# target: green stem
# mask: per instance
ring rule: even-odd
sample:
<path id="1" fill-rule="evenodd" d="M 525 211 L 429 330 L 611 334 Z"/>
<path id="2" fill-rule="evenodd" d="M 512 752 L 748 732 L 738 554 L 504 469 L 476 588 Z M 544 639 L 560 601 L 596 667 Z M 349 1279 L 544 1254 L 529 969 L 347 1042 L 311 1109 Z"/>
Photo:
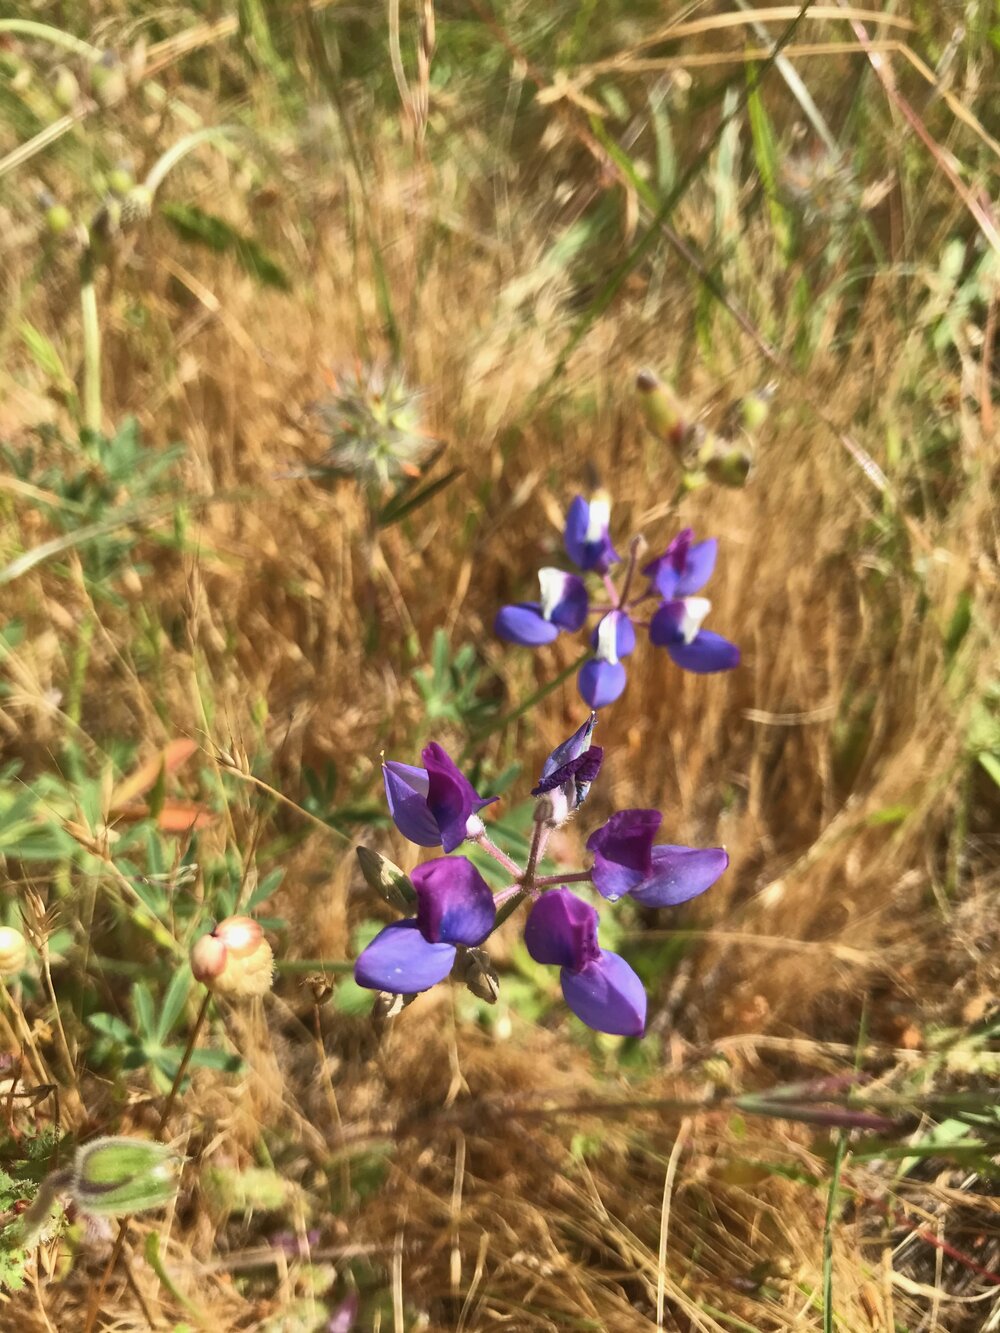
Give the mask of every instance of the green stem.
<path id="1" fill-rule="evenodd" d="M 156 1133 L 157 1140 L 162 1137 L 179 1090 L 185 1075 L 196 1045 L 198 1037 L 206 1019 L 212 995 L 207 988 L 195 1022 L 191 1030 L 182 1058 L 163 1108 Z"/>
<path id="2" fill-rule="evenodd" d="M 325 972 L 337 974 L 348 974 L 353 972 L 354 965 L 351 961 L 318 959 L 277 960 L 274 965 L 276 973 L 295 974 L 314 972 Z"/>
<path id="3" fill-rule="evenodd" d="M 95 264 L 93 254 L 89 244 L 81 261 L 81 283 L 80 296 L 82 319 L 83 353 L 84 357 L 83 377 L 84 423 L 86 428 L 96 433 L 100 433 L 102 422 L 101 376 L 101 336 L 95 282 Z"/>
<path id="4" fill-rule="evenodd" d="M 89 61 L 95 62 L 101 59 L 103 53 L 100 49 L 87 42 L 48 24 L 26 19 L 13 18 L 0 20 L 0 33 L 14 33 L 28 37 L 47 41 Z"/>
<path id="5" fill-rule="evenodd" d="M 224 126 L 216 126 L 199 129 L 183 137 L 170 147 L 155 163 L 145 178 L 144 185 L 151 195 L 155 193 L 169 172 L 185 156 L 203 143 L 223 140 L 233 132 L 232 128 Z"/>

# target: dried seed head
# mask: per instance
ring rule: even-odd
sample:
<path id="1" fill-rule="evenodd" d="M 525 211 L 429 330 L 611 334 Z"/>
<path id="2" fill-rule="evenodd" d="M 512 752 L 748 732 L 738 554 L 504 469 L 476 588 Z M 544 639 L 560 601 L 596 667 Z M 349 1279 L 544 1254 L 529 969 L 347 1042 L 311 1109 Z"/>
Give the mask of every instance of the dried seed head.
<path id="1" fill-rule="evenodd" d="M 195 977 L 214 992 L 236 998 L 265 995 L 273 983 L 273 953 L 258 922 L 246 916 L 233 916 L 221 921 L 212 933 L 197 941 L 191 952 L 191 964 Z"/>

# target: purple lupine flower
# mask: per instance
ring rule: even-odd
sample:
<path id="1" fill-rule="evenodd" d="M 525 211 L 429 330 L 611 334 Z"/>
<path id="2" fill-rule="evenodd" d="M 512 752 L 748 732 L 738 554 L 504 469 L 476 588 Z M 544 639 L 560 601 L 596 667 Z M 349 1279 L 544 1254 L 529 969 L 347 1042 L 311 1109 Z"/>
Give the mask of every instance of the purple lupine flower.
<path id="1" fill-rule="evenodd" d="M 652 643 L 665 648 L 674 662 L 683 669 L 701 674 L 706 674 L 733 669 L 740 664 L 741 653 L 737 646 L 718 634 L 699 627 L 711 608 L 710 602 L 704 598 L 692 596 L 662 602 L 650 621 L 649 637 Z"/>
<path id="2" fill-rule="evenodd" d="M 598 492 L 589 502 L 581 496 L 575 497 L 568 511 L 564 533 L 564 543 L 568 555 L 581 570 L 605 574 L 612 564 L 621 560 L 609 537 L 610 497 L 604 492 Z"/>
<path id="3" fill-rule="evenodd" d="M 530 793 L 537 798 L 548 793 L 554 810 L 549 823 L 560 827 L 584 801 L 603 761 L 603 748 L 589 744 L 598 718 L 593 711 L 586 722 L 571 736 L 554 749 L 544 763 L 539 783 Z"/>
<path id="4" fill-rule="evenodd" d="M 464 856 L 438 858 L 418 865 L 409 875 L 417 896 L 417 915 L 386 926 L 359 955 L 354 968 L 355 980 L 362 987 L 399 994 L 412 994 L 428 989 L 446 977 L 454 965 L 458 946 L 477 947 L 488 937 L 494 927 L 496 915 L 493 894 L 475 866 Z"/>
<path id="5" fill-rule="evenodd" d="M 635 631 L 627 612 L 613 609 L 605 615 L 598 625 L 591 640 L 595 650 L 595 657 L 583 664 L 578 677 L 578 688 L 585 702 L 593 709 L 605 707 L 616 700 L 624 690 L 626 683 L 626 671 L 619 658 L 632 653 L 636 643 Z"/>
<path id="6" fill-rule="evenodd" d="M 550 567 L 539 569 L 540 601 L 515 604 L 502 607 L 495 618 L 495 631 L 500 638 L 525 646 L 534 647 L 553 642 L 563 630 L 575 632 L 586 623 L 589 601 L 584 581 L 578 576 Z"/>
<path id="7" fill-rule="evenodd" d="M 568 1006 L 586 1025 L 597 1031 L 624 1036 L 641 1036 L 645 1028 L 646 995 L 639 977 L 622 957 L 599 947 L 597 937 L 598 914 L 594 908 L 564 887 L 544 893 L 533 905 L 525 927 L 525 943 L 531 957 L 538 963 L 559 966 L 562 991 Z"/>
<path id="8" fill-rule="evenodd" d="M 618 812 L 589 837 L 586 847 L 595 854 L 592 881 L 602 896 L 613 901 L 626 894 L 646 906 L 656 908 L 680 904 L 704 892 L 718 879 L 728 865 L 728 854 L 721 848 L 698 849 L 672 845 L 652 845 L 663 815 L 657 810 L 631 809 Z"/>
<path id="9" fill-rule="evenodd" d="M 383 764 L 383 779 L 391 817 L 405 837 L 420 846 L 429 847 L 441 845 L 445 852 L 452 852 L 465 838 L 478 836 L 484 830 L 477 812 L 494 801 L 496 797 L 480 798 L 441 745 L 432 742 L 422 751 L 423 769 L 391 760 Z"/>
<path id="10" fill-rule="evenodd" d="M 718 545 L 717 539 L 711 538 L 699 543 L 693 543 L 693 529 L 687 528 L 675 537 L 664 554 L 643 567 L 642 572 L 650 578 L 653 589 L 665 600 L 682 599 L 699 592 L 708 581 L 714 569 Z"/>
<path id="11" fill-rule="evenodd" d="M 701 625 L 711 608 L 710 601 L 696 595 L 708 581 L 714 569 L 718 543 L 714 537 L 694 544 L 692 531 L 689 527 L 675 537 L 664 554 L 644 567 L 643 572 L 650 578 L 651 588 L 662 600 L 650 623 L 650 639 L 655 645 L 664 647 L 678 666 L 696 673 L 706 674 L 735 668 L 741 660 L 738 647 L 714 632 L 702 629 Z"/>

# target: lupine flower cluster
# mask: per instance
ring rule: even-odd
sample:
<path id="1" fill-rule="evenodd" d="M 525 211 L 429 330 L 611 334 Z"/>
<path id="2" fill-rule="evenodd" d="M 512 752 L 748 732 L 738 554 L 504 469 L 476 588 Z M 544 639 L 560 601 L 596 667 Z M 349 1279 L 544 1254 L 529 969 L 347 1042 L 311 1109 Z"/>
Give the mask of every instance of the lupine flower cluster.
<path id="1" fill-rule="evenodd" d="M 581 575 L 546 566 L 539 571 L 540 600 L 503 606 L 496 616 L 495 631 L 503 640 L 534 648 L 553 642 L 563 632 L 573 633 L 583 629 L 592 614 L 600 617 L 589 638 L 593 654 L 583 665 L 578 676 L 578 688 L 585 702 L 595 710 L 617 701 L 627 683 L 623 660 L 636 649 L 636 628 L 646 629 L 652 644 L 664 648 L 677 665 L 690 672 L 711 673 L 732 669 L 740 663 L 740 651 L 734 644 L 702 626 L 712 606 L 700 593 L 714 571 L 718 542 L 713 538 L 696 543 L 691 528 L 681 532 L 660 555 L 640 569 L 649 582 L 643 590 L 632 596 L 641 542 L 634 539 L 624 563 L 609 535 L 610 500 L 602 493 L 588 501 L 578 495 L 569 508 L 564 533 L 565 549 Z M 582 573 L 600 576 L 608 601 L 592 603 Z M 609 574 L 613 566 L 622 562 L 626 568 L 620 589 Z"/>
<path id="2" fill-rule="evenodd" d="M 422 751 L 422 767 L 391 761 L 382 765 L 389 812 L 400 831 L 419 847 L 440 847 L 447 854 L 421 863 L 407 877 L 384 858 L 363 848 L 358 853 L 367 881 L 410 914 L 382 929 L 355 961 L 357 984 L 380 992 L 380 1013 L 391 1014 L 408 998 L 453 975 L 483 999 L 496 999 L 499 983 L 483 944 L 522 903 L 528 905 L 523 937 L 530 956 L 540 964 L 559 967 L 562 992 L 569 1008 L 592 1030 L 624 1036 L 641 1036 L 646 1024 L 646 994 L 639 978 L 624 958 L 600 947 L 596 906 L 567 886 L 590 884 L 600 898 L 611 902 L 627 896 L 650 909 L 678 905 L 706 891 L 724 871 L 729 861 L 723 848 L 698 849 L 654 842 L 663 817 L 656 809 L 619 810 L 590 835 L 586 845 L 593 858 L 589 870 L 541 876 L 539 868 L 549 835 L 577 813 L 602 766 L 603 749 L 591 743 L 597 715 L 593 711 L 585 723 L 549 755 L 532 795 L 536 797 L 533 835 L 525 867 L 520 866 L 490 840 L 479 812 L 495 798 L 481 797 L 441 746 L 432 742 Z M 468 856 L 452 854 L 466 841 L 477 845 L 505 869 L 511 882 L 495 894 Z"/>

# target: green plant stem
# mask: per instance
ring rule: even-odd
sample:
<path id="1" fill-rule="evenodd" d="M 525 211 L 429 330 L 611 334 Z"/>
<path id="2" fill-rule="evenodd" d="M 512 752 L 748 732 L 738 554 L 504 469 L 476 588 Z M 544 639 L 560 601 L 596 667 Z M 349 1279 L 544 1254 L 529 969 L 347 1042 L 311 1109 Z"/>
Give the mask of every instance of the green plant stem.
<path id="1" fill-rule="evenodd" d="M 591 655 L 589 649 L 531 695 L 518 707 L 492 722 L 485 728 L 475 733 L 462 753 L 462 761 L 467 760 L 473 749 L 490 736 L 518 719 L 544 699 L 576 672 Z"/>
<path id="2" fill-rule="evenodd" d="M 91 62 L 99 61 L 103 54 L 101 49 L 54 26 L 28 19 L 11 18 L 0 20 L 0 33 L 12 33 L 35 39 L 48 41 L 52 45 L 60 47 Z"/>
<path id="3" fill-rule="evenodd" d="M 207 988 L 197 1017 L 190 1034 L 179 1066 L 176 1073 L 159 1121 L 156 1133 L 158 1139 L 162 1137 L 175 1101 L 195 1048 L 198 1037 L 206 1019 L 212 996 Z"/>
<path id="4" fill-rule="evenodd" d="M 101 377 L 101 336 L 95 282 L 95 259 L 89 244 L 81 261 L 81 280 L 80 297 L 82 320 L 83 352 L 83 387 L 84 427 L 96 433 L 100 433 L 102 420 Z"/>
<path id="5" fill-rule="evenodd" d="M 144 186 L 151 194 L 155 193 L 167 175 L 185 156 L 203 143 L 224 140 L 235 132 L 229 126 L 214 126 L 196 130 L 178 140 L 156 161 L 143 182 Z"/>
<path id="6" fill-rule="evenodd" d="M 533 881 L 533 887 L 538 888 L 573 883 L 582 883 L 592 881 L 592 871 L 581 870 L 581 871 L 564 874 L 558 874 L 536 877 Z"/>

